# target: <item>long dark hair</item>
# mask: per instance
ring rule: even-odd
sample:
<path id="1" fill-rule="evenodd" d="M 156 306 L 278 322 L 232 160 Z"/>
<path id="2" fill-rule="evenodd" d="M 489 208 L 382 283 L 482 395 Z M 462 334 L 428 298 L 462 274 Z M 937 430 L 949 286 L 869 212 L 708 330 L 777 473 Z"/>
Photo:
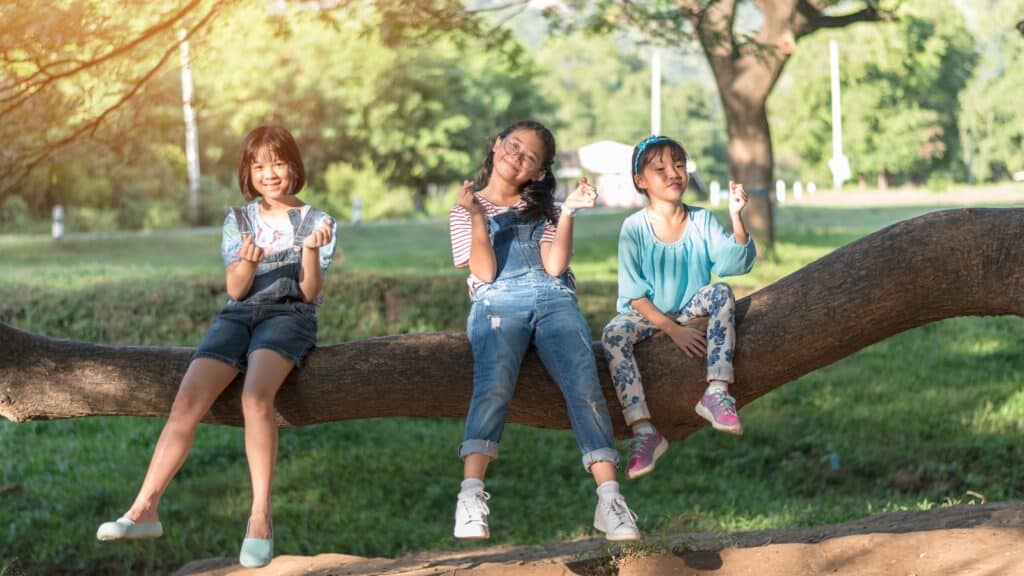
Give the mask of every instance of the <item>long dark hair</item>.
<path id="1" fill-rule="evenodd" d="M 552 169 L 556 151 L 554 135 L 541 123 L 530 120 L 523 120 L 506 127 L 493 139 L 489 141 L 486 157 L 478 169 L 474 183 L 474 191 L 482 190 L 488 183 L 493 169 L 494 157 L 493 149 L 496 141 L 504 139 L 514 132 L 521 129 L 532 130 L 541 140 L 545 148 L 544 155 L 538 168 L 543 171 L 543 177 L 538 181 L 532 180 L 522 186 L 520 192 L 526 204 L 518 213 L 524 220 L 535 220 L 543 217 L 552 222 L 556 222 L 556 214 L 554 204 L 554 192 L 556 188 L 556 180 Z"/>
<path id="2" fill-rule="evenodd" d="M 243 142 L 238 167 L 238 183 L 241 192 L 246 201 L 251 201 L 260 196 L 252 184 L 250 168 L 261 150 L 266 149 L 274 154 L 289 166 L 290 176 L 287 194 L 292 195 L 297 194 L 303 187 L 305 183 L 305 172 L 298 146 L 291 134 L 284 128 L 276 126 L 260 126 L 248 133 Z"/>

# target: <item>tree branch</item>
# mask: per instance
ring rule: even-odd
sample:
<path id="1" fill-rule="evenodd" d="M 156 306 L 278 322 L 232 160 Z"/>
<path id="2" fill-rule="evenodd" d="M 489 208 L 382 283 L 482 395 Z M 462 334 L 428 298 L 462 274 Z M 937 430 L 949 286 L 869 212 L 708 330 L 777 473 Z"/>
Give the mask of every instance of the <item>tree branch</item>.
<path id="1" fill-rule="evenodd" d="M 47 71 L 64 61 L 42 64 L 39 69 L 27 78 L 19 80 L 16 84 L 18 91 L 14 94 L 0 98 L 0 102 L 14 102 L 0 110 L 0 119 L 22 104 L 35 92 L 43 89 L 57 80 L 69 77 L 98 66 L 117 57 L 124 55 L 161 32 L 168 30 L 195 8 L 203 0 L 193 0 L 166 20 L 153 25 L 142 32 L 134 39 L 125 44 L 114 48 L 101 56 L 84 61 L 65 71 L 51 74 Z M 43 81 L 36 83 L 36 78 L 39 74 L 46 76 Z"/>
<path id="2" fill-rule="evenodd" d="M 93 134 L 108 116 L 134 97 L 164 65 L 179 48 L 179 40 L 166 49 L 157 63 L 134 82 L 129 89 L 113 104 L 105 109 L 93 119 L 87 121 L 70 134 L 56 141 L 44 144 L 32 159 L 27 161 L 23 156 L 21 167 L 4 175 L 4 184 L 0 189 L 0 195 L 17 189 L 28 175 L 43 162 L 59 150 L 86 134 Z M 197 23 L 187 30 L 182 41 L 190 39 L 195 33 L 209 23 L 219 11 L 229 0 L 221 0 L 214 4 L 211 8 Z"/>
<path id="3" fill-rule="evenodd" d="M 927 323 L 956 316 L 1024 314 L 1024 208 L 947 210 L 898 223 L 843 247 L 737 303 L 736 384 L 731 388 L 742 406 L 784 384 L 890 336 Z M 316 348 L 301 370 L 292 371 L 276 400 L 280 426 L 301 426 L 337 420 L 382 417 L 465 417 L 472 390 L 473 360 L 463 333 L 435 333 L 387 337 Z M 98 415 L 167 416 L 192 349 L 101 345 L 51 339 L 0 325 L 0 415 L 16 422 Z M 678 441 L 705 425 L 692 411 L 705 385 L 705 361 L 685 357 L 663 333 L 637 346 L 636 351 L 654 421 L 665 436 Z M 568 428 L 564 400 L 533 351 L 524 360 L 508 420 L 541 428 Z M 242 426 L 240 378 L 218 399 L 204 421 Z M 627 433 L 599 344 L 594 346 L 598 369 L 618 435 Z"/>
<path id="4" fill-rule="evenodd" d="M 869 5 L 859 11 L 839 16 L 829 16 L 824 14 L 821 9 L 813 5 L 807 0 L 799 0 L 796 7 L 798 15 L 802 17 L 802 22 L 796 26 L 796 38 L 802 37 L 824 28 L 841 28 L 857 22 L 870 22 L 891 20 L 896 16 L 892 13 L 879 11 L 875 6 Z"/>

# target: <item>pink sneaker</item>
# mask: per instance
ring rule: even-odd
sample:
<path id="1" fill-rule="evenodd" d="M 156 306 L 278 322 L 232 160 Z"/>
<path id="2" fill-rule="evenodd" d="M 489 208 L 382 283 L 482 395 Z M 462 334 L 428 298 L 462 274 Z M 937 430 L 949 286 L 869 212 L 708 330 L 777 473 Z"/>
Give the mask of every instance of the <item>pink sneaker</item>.
<path id="1" fill-rule="evenodd" d="M 653 434 L 639 434 L 630 441 L 630 455 L 627 473 L 628 479 L 636 479 L 654 470 L 656 461 L 667 451 L 670 443 L 656 430 Z"/>
<path id="2" fill-rule="evenodd" d="M 711 423 L 715 429 L 739 436 L 744 433 L 735 406 L 735 399 L 731 395 L 720 392 L 705 392 L 695 409 L 697 414 Z"/>

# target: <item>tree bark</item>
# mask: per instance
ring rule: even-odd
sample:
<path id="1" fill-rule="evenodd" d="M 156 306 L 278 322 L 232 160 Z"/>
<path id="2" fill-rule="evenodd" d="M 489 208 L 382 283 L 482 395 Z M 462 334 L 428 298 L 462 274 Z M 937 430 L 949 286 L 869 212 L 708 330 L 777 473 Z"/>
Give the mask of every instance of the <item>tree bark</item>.
<path id="1" fill-rule="evenodd" d="M 774 245 L 774 219 L 771 193 L 774 181 L 774 167 L 772 143 L 766 110 L 768 98 L 799 38 L 823 28 L 838 28 L 857 22 L 882 20 L 885 16 L 869 3 L 858 11 L 839 16 L 824 15 L 824 11 L 832 4 L 826 0 L 754 0 L 764 20 L 752 43 L 738 38 L 734 28 L 737 0 L 719 0 L 709 3 L 692 0 L 676 0 L 676 4 L 692 24 L 714 74 L 725 114 L 729 136 L 728 155 L 732 178 L 743 184 L 750 194 L 747 212 L 747 225 L 764 249 L 760 256 L 770 254 Z"/>
<path id="2" fill-rule="evenodd" d="M 737 303 L 736 382 L 732 388 L 740 407 L 784 384 L 894 334 L 940 319 L 958 316 L 1024 314 L 1024 209 L 968 209 L 936 212 L 896 224 L 843 247 Z M 379 338 L 316 348 L 302 369 L 293 371 L 277 397 L 280 425 L 299 426 L 338 420 L 383 417 L 465 417 L 472 388 L 472 356 L 463 333 L 432 333 Z M 96 415 L 166 416 L 188 361 L 191 349 L 100 345 L 51 339 L 0 325 L 0 415 L 16 422 Z M 654 421 L 667 438 L 681 440 L 705 424 L 692 410 L 706 384 L 704 361 L 687 358 L 661 333 L 635 348 Z M 525 358 L 508 420 L 540 428 L 568 428 L 564 402 L 533 351 Z M 233 383 L 205 417 L 205 422 L 241 425 L 240 382 Z M 626 433 L 599 344 L 594 345 L 603 387 L 618 434 Z"/>
<path id="3" fill-rule="evenodd" d="M 774 222 L 771 197 L 773 186 L 773 151 L 766 107 L 768 98 L 792 50 L 794 35 L 788 15 L 796 8 L 788 2 L 771 2 L 761 6 L 764 21 L 758 35 L 756 44 L 740 44 L 734 34 L 735 2 L 731 0 L 710 4 L 706 11 L 695 13 L 693 23 L 715 78 L 726 119 L 729 140 L 727 150 L 732 178 L 743 184 L 750 194 L 746 216 L 748 227 L 764 248 L 762 256 L 769 254 L 774 245 Z"/>

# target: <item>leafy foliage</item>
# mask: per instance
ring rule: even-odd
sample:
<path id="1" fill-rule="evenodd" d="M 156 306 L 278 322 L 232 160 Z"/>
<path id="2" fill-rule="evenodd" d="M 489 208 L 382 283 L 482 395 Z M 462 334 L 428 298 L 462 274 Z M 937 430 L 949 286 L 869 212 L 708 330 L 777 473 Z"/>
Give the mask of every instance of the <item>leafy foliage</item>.
<path id="1" fill-rule="evenodd" d="M 967 90 L 961 94 L 960 103 L 964 111 L 960 116 L 960 127 L 967 150 L 965 161 L 970 161 L 974 176 L 981 181 L 1007 180 L 1014 172 L 1024 170 L 1024 123 L 1021 119 L 1020 87 L 1024 85 L 1024 43 L 1021 36 L 1008 23 L 1024 19 L 1024 7 L 1011 0 L 990 0 L 983 3 L 979 10 L 978 32 L 984 56 L 983 65 L 977 67 Z"/>
<path id="2" fill-rule="evenodd" d="M 842 90 L 844 152 L 850 157 L 854 175 L 861 178 L 890 176 L 921 181 L 932 171 L 955 171 L 960 167 L 957 95 L 964 88 L 976 59 L 972 39 L 962 16 L 949 2 L 907 2 L 902 6 L 895 21 L 879 24 L 853 26 L 831 34 L 840 46 Z M 779 139 L 780 156 L 803 164 L 803 173 L 823 180 L 828 177 L 827 161 L 831 156 L 831 104 L 827 38 L 817 36 L 804 40 L 806 49 L 796 52 L 772 104 L 772 117 Z"/>
<path id="3" fill-rule="evenodd" d="M 116 9 L 108 0 L 88 0 L 76 3 L 48 2 L 2 7 L 14 17 L 54 7 L 53 15 L 21 30 L 5 27 L 4 46 L 23 44 L 22 34 L 43 39 L 31 51 L 0 51 L 5 58 L 0 106 L 10 99 L 3 125 L 12 153 L 0 158 L 0 173 L 6 174 L 0 199 L 18 191 L 38 218 L 56 203 L 102 211 L 118 210 L 118 224 L 129 227 L 168 226 L 182 219 L 184 199 L 180 80 L 177 65 L 177 29 L 191 25 L 191 57 L 199 122 L 205 197 L 217 199 L 206 204 L 205 222 L 218 222 L 225 201 L 239 202 L 222 191 L 232 189 L 237 147 L 244 133 L 260 123 L 281 122 L 296 135 L 308 165 L 311 187 L 324 192 L 327 167 L 338 162 L 378 174 L 396 196 L 414 197 L 419 205 L 434 185 L 443 185 L 471 174 L 486 138 L 501 124 L 525 116 L 547 116 L 554 108 L 537 90 L 531 58 L 506 30 L 487 28 L 450 2 L 419 3 L 413 8 L 394 1 L 338 3 L 330 10 L 277 9 L 260 0 L 195 1 L 168 13 L 140 14 Z M 98 33 L 94 39 L 70 22 L 84 22 Z M 72 54 L 64 64 L 50 62 L 63 53 Z"/>

